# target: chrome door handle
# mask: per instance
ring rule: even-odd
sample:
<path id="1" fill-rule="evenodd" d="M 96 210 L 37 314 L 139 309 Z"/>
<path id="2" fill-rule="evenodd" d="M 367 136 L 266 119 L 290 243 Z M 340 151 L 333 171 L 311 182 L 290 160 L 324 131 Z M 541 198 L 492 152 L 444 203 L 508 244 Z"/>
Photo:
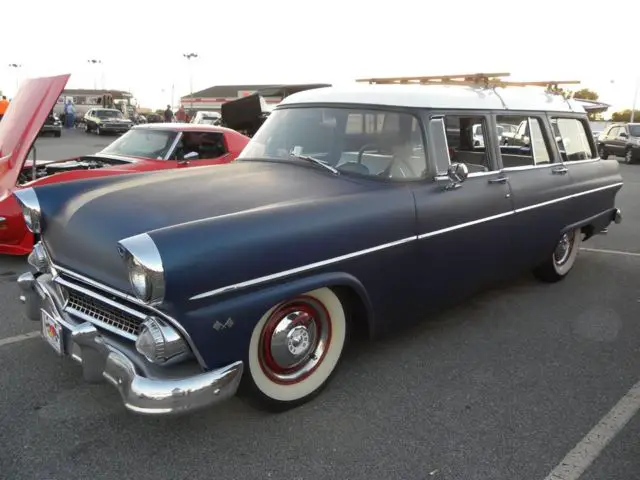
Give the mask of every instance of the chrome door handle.
<path id="1" fill-rule="evenodd" d="M 4 217 L 0 217 L 0 224 L 2 224 L 6 222 L 6 218 Z"/>
<path id="2" fill-rule="evenodd" d="M 555 174 L 563 175 L 567 173 L 568 171 L 569 170 L 565 167 L 557 167 L 553 169 L 552 168 L 552 173 Z"/>
<path id="3" fill-rule="evenodd" d="M 493 184 L 502 184 L 507 182 L 508 178 L 507 176 L 501 176 L 499 177 L 493 178 L 488 180 L 488 183 Z"/>

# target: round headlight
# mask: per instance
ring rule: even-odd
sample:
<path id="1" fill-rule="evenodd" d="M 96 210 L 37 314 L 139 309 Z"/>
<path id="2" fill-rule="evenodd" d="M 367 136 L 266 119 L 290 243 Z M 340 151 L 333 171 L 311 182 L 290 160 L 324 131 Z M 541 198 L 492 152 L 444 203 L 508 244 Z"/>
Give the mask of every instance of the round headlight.
<path id="1" fill-rule="evenodd" d="M 126 263 L 130 284 L 134 295 L 140 300 L 148 304 L 155 305 L 162 303 L 164 299 L 165 288 L 164 269 L 162 264 L 162 260 L 155 244 L 148 234 L 141 234 L 120 241 L 118 244 L 118 251 Z"/>
<path id="2" fill-rule="evenodd" d="M 136 296 L 145 301 L 148 299 L 150 292 L 150 284 L 149 279 L 145 270 L 135 259 L 132 263 L 129 273 L 129 279 L 134 292 Z"/>

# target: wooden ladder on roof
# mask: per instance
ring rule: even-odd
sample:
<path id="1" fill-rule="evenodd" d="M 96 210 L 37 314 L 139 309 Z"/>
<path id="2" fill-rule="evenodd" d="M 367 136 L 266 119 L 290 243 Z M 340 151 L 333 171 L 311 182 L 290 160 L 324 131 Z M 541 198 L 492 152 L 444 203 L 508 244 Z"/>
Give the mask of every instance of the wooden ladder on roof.
<path id="1" fill-rule="evenodd" d="M 580 84 L 580 80 L 556 80 L 534 81 L 526 81 L 514 82 L 503 80 L 504 77 L 510 77 L 510 73 L 498 72 L 500 73 L 484 73 L 462 74 L 431 76 L 405 77 L 392 77 L 370 78 L 357 79 L 356 82 L 374 84 L 407 84 L 430 85 L 465 85 L 489 88 L 518 86 L 522 87 L 527 86 L 533 86 L 546 87 L 547 93 L 563 93 L 558 85 Z"/>

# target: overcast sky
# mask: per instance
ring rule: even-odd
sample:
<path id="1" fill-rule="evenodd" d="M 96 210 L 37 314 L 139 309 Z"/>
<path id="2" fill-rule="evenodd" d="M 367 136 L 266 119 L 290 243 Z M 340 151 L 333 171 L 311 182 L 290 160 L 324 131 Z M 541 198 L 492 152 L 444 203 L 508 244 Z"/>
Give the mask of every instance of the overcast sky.
<path id="1" fill-rule="evenodd" d="M 106 3 L 69 0 L 25 0 L 2 2 L 2 47 L 0 51 L 0 89 L 10 96 L 15 90 L 17 72 L 20 78 L 71 72 L 69 88 L 105 87 L 132 91 L 143 106 L 161 107 L 171 100 L 171 87 L 175 84 L 175 100 L 189 92 L 189 67 L 182 54 L 195 51 L 200 57 L 192 62 L 194 91 L 218 84 L 324 82 L 336 84 L 370 76 L 401 76 L 485 72 L 511 72 L 513 80 L 577 79 L 601 94 L 601 100 L 620 108 L 631 108 L 636 80 L 640 75 L 638 24 L 640 17 L 640 1 L 619 0 L 610 5 L 574 0 L 497 1 L 491 0 L 456 1 L 398 0 L 391 1 L 325 0 L 319 3 L 281 0 L 232 2 L 204 0 L 159 1 L 141 0 L 110 0 Z M 101 59 L 102 67 L 89 64 L 87 59 Z M 8 68 L 9 62 L 22 64 L 21 69 Z"/>

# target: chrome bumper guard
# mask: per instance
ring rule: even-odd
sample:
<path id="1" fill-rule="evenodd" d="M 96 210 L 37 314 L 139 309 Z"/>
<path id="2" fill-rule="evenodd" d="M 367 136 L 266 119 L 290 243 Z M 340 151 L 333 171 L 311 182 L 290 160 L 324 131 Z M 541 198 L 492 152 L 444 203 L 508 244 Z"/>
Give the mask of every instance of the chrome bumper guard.
<path id="1" fill-rule="evenodd" d="M 21 299 L 25 307 L 25 314 L 30 320 L 39 321 L 43 309 L 63 326 L 63 353 L 81 364 L 85 380 L 92 382 L 106 380 L 119 391 L 126 409 L 140 414 L 163 415 L 184 413 L 217 404 L 235 395 L 243 372 L 243 362 L 239 361 L 215 370 L 204 372 L 195 361 L 164 368 L 151 364 L 136 351 L 134 345 L 100 330 L 89 322 L 79 322 L 62 311 L 62 304 L 50 274 L 42 274 L 37 277 L 29 272 L 19 276 L 18 283 L 22 292 Z"/>
<path id="2" fill-rule="evenodd" d="M 614 223 L 619 224 L 622 222 L 622 214 L 620 209 L 618 208 L 616 208 L 613 214 L 613 219 Z"/>

